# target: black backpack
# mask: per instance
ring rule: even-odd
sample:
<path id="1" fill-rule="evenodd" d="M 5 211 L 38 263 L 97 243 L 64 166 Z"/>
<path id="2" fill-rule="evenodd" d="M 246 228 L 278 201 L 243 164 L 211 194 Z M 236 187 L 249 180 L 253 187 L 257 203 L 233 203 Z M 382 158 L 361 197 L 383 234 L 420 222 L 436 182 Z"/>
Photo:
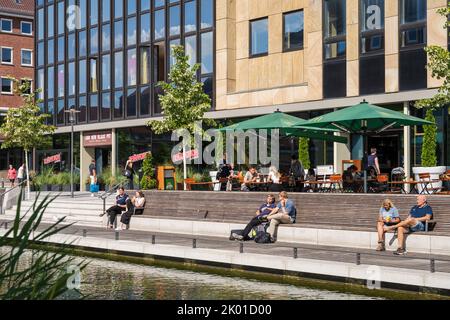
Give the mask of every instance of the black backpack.
<path id="1" fill-rule="evenodd" d="M 271 238 L 270 234 L 264 231 L 259 231 L 254 239 L 256 243 L 265 244 L 269 243 L 273 243 L 273 241 L 271 239 Z"/>

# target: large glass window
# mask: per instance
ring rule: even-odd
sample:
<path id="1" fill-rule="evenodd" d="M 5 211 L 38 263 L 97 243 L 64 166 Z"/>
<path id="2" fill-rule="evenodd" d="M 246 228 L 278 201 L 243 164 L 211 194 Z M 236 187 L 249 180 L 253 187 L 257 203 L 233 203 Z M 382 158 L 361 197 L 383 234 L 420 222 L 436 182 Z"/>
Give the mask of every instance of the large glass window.
<path id="1" fill-rule="evenodd" d="M 142 84 L 146 84 L 150 82 L 150 47 L 141 47 L 140 60 L 140 83 Z"/>
<path id="2" fill-rule="evenodd" d="M 70 59 L 74 59 L 75 57 L 76 52 L 76 48 L 75 33 L 71 33 L 68 37 L 68 58 Z"/>
<path id="3" fill-rule="evenodd" d="M 425 0 L 401 0 L 401 23 L 403 24 L 408 23 L 412 23 L 420 21 L 426 21 L 427 1 Z"/>
<path id="4" fill-rule="evenodd" d="M 162 43 L 155 44 L 154 47 L 154 53 L 153 55 L 155 60 L 154 65 L 154 76 L 155 82 L 162 81 L 166 80 L 165 79 L 165 71 L 166 59 L 165 46 L 164 42 L 160 42 Z"/>
<path id="5" fill-rule="evenodd" d="M 136 36 L 137 32 L 136 25 L 136 17 L 134 17 L 128 19 L 127 28 L 127 46 L 134 45 L 136 44 Z"/>
<path id="6" fill-rule="evenodd" d="M 119 88 L 123 87 L 123 54 L 120 50 L 120 52 L 116 52 L 114 56 L 114 70 L 115 78 L 114 82 L 115 84 L 115 88 Z"/>
<path id="7" fill-rule="evenodd" d="M 346 0 L 324 0 L 324 5 L 323 9 L 324 15 L 323 22 L 324 20 L 324 55 L 323 78 L 323 94 L 325 98 L 346 97 L 346 32 Z"/>
<path id="8" fill-rule="evenodd" d="M 129 89 L 127 95 L 127 117 L 132 117 L 136 116 L 136 89 Z"/>
<path id="9" fill-rule="evenodd" d="M 179 35 L 180 33 L 180 6 L 171 6 L 170 9 L 169 13 L 170 19 L 170 28 L 169 33 L 171 36 L 174 35 Z"/>
<path id="10" fill-rule="evenodd" d="M 111 80 L 110 63 L 111 63 L 109 54 L 102 56 L 102 74 L 101 72 L 102 78 L 102 90 L 109 90 L 111 87 Z"/>
<path id="11" fill-rule="evenodd" d="M 79 44 L 78 49 L 79 47 L 79 56 L 84 57 L 82 56 L 86 56 L 87 50 L 87 46 L 86 31 L 83 31 L 79 32 Z"/>
<path id="12" fill-rule="evenodd" d="M 110 9 L 110 0 L 102 0 L 102 21 L 105 22 L 110 20 L 110 14 L 111 16 Z"/>
<path id="13" fill-rule="evenodd" d="M 11 33 L 13 30 L 13 21 L 10 19 L 9 19 L 4 18 L 0 19 L 0 31 L 5 32 Z"/>
<path id="14" fill-rule="evenodd" d="M 1 47 L 0 56 L 2 65 L 3 64 L 13 64 L 13 48 L 5 47 Z"/>
<path id="15" fill-rule="evenodd" d="M 120 118 L 124 117 L 123 116 L 124 100 L 123 91 L 116 91 L 114 95 L 114 117 L 115 119 Z"/>
<path id="16" fill-rule="evenodd" d="M 44 38 L 44 25 L 45 21 L 44 16 L 44 9 L 42 8 L 38 10 L 38 16 L 37 14 L 38 22 L 38 40 L 43 40 Z"/>
<path id="17" fill-rule="evenodd" d="M 102 94 L 102 101 L 101 116 L 102 120 L 109 120 L 111 117 L 111 96 L 110 92 L 107 92 Z"/>
<path id="18" fill-rule="evenodd" d="M 67 77 L 68 81 L 68 92 L 69 96 L 75 95 L 76 89 L 75 90 L 76 81 L 75 66 L 75 62 L 71 62 L 68 66 L 68 73 Z"/>
<path id="19" fill-rule="evenodd" d="M 250 55 L 255 56 L 264 55 L 268 53 L 268 21 L 267 17 L 262 19 L 256 20 L 250 22 L 250 34 L 251 38 L 250 45 Z M 202 53 L 203 51 L 203 41 L 202 42 Z M 201 39 L 203 40 L 203 34 Z"/>
<path id="20" fill-rule="evenodd" d="M 137 74 L 136 65 L 137 61 L 136 56 L 136 49 L 130 49 L 129 51 L 128 49 L 127 60 L 127 82 L 129 86 L 133 86 L 136 85 Z"/>
<path id="21" fill-rule="evenodd" d="M 196 31 L 197 27 L 196 26 L 197 13 L 196 15 L 197 10 L 196 5 L 196 0 L 192 0 L 194 1 L 186 2 L 184 4 L 185 8 L 184 17 L 184 28 L 185 28 L 184 32 L 187 33 L 191 32 Z"/>
<path id="22" fill-rule="evenodd" d="M 196 36 L 194 35 L 185 38 L 185 52 L 186 54 L 189 58 L 189 63 L 191 67 L 195 65 L 197 62 L 197 45 Z"/>
<path id="23" fill-rule="evenodd" d="M 96 25 L 98 22 L 98 0 L 89 0 L 90 6 L 90 25 Z"/>
<path id="24" fill-rule="evenodd" d="M 54 74 L 54 67 L 48 67 L 47 72 L 47 98 L 50 99 L 54 98 L 54 85 L 55 81 Z"/>
<path id="25" fill-rule="evenodd" d="M 90 54 L 94 54 L 98 53 L 98 29 L 97 27 L 90 29 Z"/>
<path id="26" fill-rule="evenodd" d="M 89 114 L 89 118 L 90 122 L 96 122 L 98 119 L 98 95 L 96 94 L 92 95 L 90 95 L 90 101 Z"/>
<path id="27" fill-rule="evenodd" d="M 78 106 L 80 113 L 78 113 L 78 121 L 79 123 L 83 123 L 86 122 L 87 101 L 86 96 L 80 96 L 78 100 Z"/>
<path id="28" fill-rule="evenodd" d="M 127 13 L 128 15 L 132 15 L 132 14 L 136 13 L 137 6 L 136 5 L 136 0 L 128 0 L 126 1 L 127 5 Z"/>
<path id="29" fill-rule="evenodd" d="M 6 94 L 12 94 L 13 92 L 13 83 L 11 79 L 5 78 L 1 78 L 1 93 Z"/>
<path id="30" fill-rule="evenodd" d="M 201 34 L 201 73 L 204 74 L 212 73 L 213 71 L 214 60 L 213 59 L 213 33 L 211 32 L 207 32 L 209 33 L 205 33 Z"/>
<path id="31" fill-rule="evenodd" d="M 123 46 L 123 37 L 124 39 L 123 32 L 123 21 L 121 20 L 117 21 L 116 21 L 114 25 L 114 48 L 122 48 Z"/>
<path id="32" fill-rule="evenodd" d="M 201 29 L 213 27 L 211 26 L 213 25 L 214 13 L 213 0 L 200 0 L 201 2 Z"/>
<path id="33" fill-rule="evenodd" d="M 53 64 L 54 62 L 54 40 L 52 39 L 50 40 L 48 40 L 47 55 L 48 60 L 48 64 Z"/>
<path id="34" fill-rule="evenodd" d="M 62 65 L 58 65 L 57 78 L 58 88 L 57 86 L 58 97 L 64 97 L 65 91 L 65 86 L 64 88 L 65 80 L 65 69 L 63 63 Z"/>
<path id="35" fill-rule="evenodd" d="M 47 37 L 53 37 L 54 35 L 54 7 L 53 5 L 49 5 L 47 9 L 47 18 L 48 16 L 47 23 Z"/>
<path id="36" fill-rule="evenodd" d="M 111 35 L 110 24 L 107 24 L 102 26 L 102 51 L 109 51 L 110 49 Z"/>
<path id="37" fill-rule="evenodd" d="M 79 0 L 79 2 L 80 12 L 83 13 L 83 12 L 86 14 L 80 14 L 79 20 L 80 18 L 80 28 L 85 28 L 87 24 L 87 14 L 86 16 L 87 8 L 87 0 Z"/>
<path id="38" fill-rule="evenodd" d="M 304 40 L 304 15 L 303 10 L 289 13 L 283 15 L 284 24 L 283 29 L 284 27 L 284 35 L 283 44 L 284 50 L 289 50 L 302 49 Z"/>
<path id="39" fill-rule="evenodd" d="M 164 10 L 159 10 L 154 12 L 155 17 L 154 22 L 155 20 L 155 28 L 154 32 L 155 32 L 154 38 L 156 39 L 160 39 L 165 37 L 165 15 Z"/>
<path id="40" fill-rule="evenodd" d="M 32 35 L 32 22 L 25 21 L 21 21 L 21 33 L 25 35 Z"/>
<path id="41" fill-rule="evenodd" d="M 97 60 L 96 58 L 92 58 L 91 60 L 90 58 L 90 92 L 97 92 L 98 90 L 98 75 L 97 64 Z"/>
<path id="42" fill-rule="evenodd" d="M 149 42 L 151 39 L 151 17 L 150 13 L 146 13 L 148 14 L 141 15 L 141 25 L 140 29 L 141 35 L 140 33 L 141 43 L 145 42 Z"/>
<path id="43" fill-rule="evenodd" d="M 56 118 L 57 120 L 57 124 L 64 124 L 64 115 L 65 115 L 64 111 L 64 107 L 65 103 L 64 104 L 64 99 L 60 99 L 58 100 L 57 109 L 57 114 Z"/>
<path id="44" fill-rule="evenodd" d="M 121 18 L 123 15 L 123 0 L 114 0 L 114 17 L 117 18 Z"/>
<path id="45" fill-rule="evenodd" d="M 43 66 L 44 64 L 45 53 L 44 50 L 44 42 L 39 42 L 41 43 L 38 43 L 37 47 L 38 65 L 39 66 Z"/>
<path id="46" fill-rule="evenodd" d="M 22 49 L 21 52 L 21 65 L 24 66 L 31 66 L 33 65 L 32 60 L 32 50 Z"/>
<path id="47" fill-rule="evenodd" d="M 39 69 L 37 73 L 37 81 L 36 85 L 37 89 L 41 89 L 41 91 L 38 95 L 39 99 L 44 99 L 45 87 L 45 74 L 44 69 Z"/>
<path id="48" fill-rule="evenodd" d="M 150 113 L 150 87 L 148 86 L 144 86 L 146 87 L 141 87 L 140 94 L 140 115 L 149 115 Z"/>
<path id="49" fill-rule="evenodd" d="M 79 90 L 78 88 L 79 93 L 83 94 L 86 93 L 87 87 L 86 88 L 87 78 L 87 71 L 86 60 L 80 60 L 79 63 Z"/>
<path id="50" fill-rule="evenodd" d="M 58 38 L 58 49 L 57 47 L 58 53 L 58 62 L 63 61 L 65 56 L 65 41 L 63 36 L 62 36 Z"/>
<path id="51" fill-rule="evenodd" d="M 64 2 L 59 2 L 58 5 L 58 35 L 63 34 L 65 30 L 65 13 Z"/>
<path id="52" fill-rule="evenodd" d="M 150 0 L 141 0 L 141 12 L 144 11 L 150 10 L 150 5 L 151 7 Z"/>

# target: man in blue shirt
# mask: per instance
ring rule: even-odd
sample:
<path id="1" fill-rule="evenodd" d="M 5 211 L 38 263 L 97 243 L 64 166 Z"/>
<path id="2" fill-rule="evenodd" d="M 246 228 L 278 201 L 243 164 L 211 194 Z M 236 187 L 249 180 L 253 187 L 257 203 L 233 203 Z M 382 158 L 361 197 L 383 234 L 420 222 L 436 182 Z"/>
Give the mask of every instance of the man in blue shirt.
<path id="1" fill-rule="evenodd" d="M 425 222 L 431 220 L 433 216 L 433 212 L 432 207 L 428 205 L 426 196 L 420 194 L 417 198 L 417 205 L 411 208 L 409 216 L 408 215 L 407 219 L 393 226 L 385 226 L 384 229 L 385 231 L 389 231 L 397 229 L 398 233 L 398 249 L 393 253 L 396 255 L 404 255 L 407 253 L 405 249 L 405 239 L 404 235 L 409 229 L 409 232 L 416 232 L 425 231 Z"/>
<path id="2" fill-rule="evenodd" d="M 126 203 L 129 198 L 129 197 L 125 192 L 124 188 L 123 187 L 119 187 L 118 191 L 118 195 L 116 197 L 116 204 L 108 209 L 106 212 L 108 214 L 109 218 L 109 228 L 113 228 L 116 218 L 116 216 L 120 214 L 127 209 Z M 99 215 L 102 216 L 106 213 L 103 213 Z"/>
<path id="3" fill-rule="evenodd" d="M 260 206 L 260 208 L 256 211 L 256 215 L 247 225 L 243 231 L 242 235 L 235 233 L 232 234 L 233 237 L 238 240 L 243 240 L 245 241 L 250 240 L 249 234 L 253 228 L 267 221 L 267 217 L 272 211 L 275 207 L 275 197 L 272 195 L 268 195 L 266 203 Z"/>
<path id="4" fill-rule="evenodd" d="M 285 224 L 292 224 L 296 222 L 296 217 L 297 211 L 293 201 L 288 199 L 288 195 L 285 191 L 279 192 L 279 202 L 276 208 L 272 210 L 272 211 L 267 218 L 270 222 L 270 225 L 267 232 L 270 234 L 272 242 L 275 242 L 277 238 L 277 228 L 280 223 Z"/>

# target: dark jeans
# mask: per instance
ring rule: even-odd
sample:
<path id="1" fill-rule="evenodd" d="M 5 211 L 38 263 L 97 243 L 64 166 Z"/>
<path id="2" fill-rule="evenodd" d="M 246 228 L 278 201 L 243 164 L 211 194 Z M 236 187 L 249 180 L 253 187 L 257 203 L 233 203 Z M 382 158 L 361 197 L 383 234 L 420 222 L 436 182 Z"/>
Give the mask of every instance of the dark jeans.
<path id="1" fill-rule="evenodd" d="M 258 226 L 258 225 L 262 224 L 262 219 L 261 221 L 260 216 L 256 216 L 249 222 L 243 231 L 242 236 L 243 234 L 244 240 L 250 240 L 250 238 L 248 235 L 254 227 Z"/>
<path id="2" fill-rule="evenodd" d="M 125 211 L 126 209 L 121 207 L 117 205 L 115 205 L 111 207 L 106 211 L 108 213 L 109 217 L 109 219 L 110 225 L 114 225 L 116 218 L 116 216 L 122 214 L 122 211 Z"/>
<path id="3" fill-rule="evenodd" d="M 133 175 L 129 178 L 128 179 L 128 189 L 133 190 L 134 190 L 134 175 Z"/>

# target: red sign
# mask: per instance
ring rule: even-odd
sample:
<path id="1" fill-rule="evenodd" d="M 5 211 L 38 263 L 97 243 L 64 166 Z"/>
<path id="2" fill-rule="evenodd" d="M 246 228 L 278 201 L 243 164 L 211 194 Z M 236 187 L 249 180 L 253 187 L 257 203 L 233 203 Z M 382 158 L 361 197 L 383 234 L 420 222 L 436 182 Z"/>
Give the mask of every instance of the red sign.
<path id="1" fill-rule="evenodd" d="M 98 131 L 100 132 L 95 132 L 85 133 L 84 136 L 84 146 L 87 147 L 108 146 L 112 145 L 112 135 L 111 131 Z"/>
<path id="2" fill-rule="evenodd" d="M 137 154 L 133 155 L 129 157 L 129 160 L 134 163 L 135 162 L 141 161 L 144 160 L 148 153 L 149 154 L 151 153 L 149 152 L 143 152 L 145 153 Z"/>
<path id="3" fill-rule="evenodd" d="M 57 163 L 61 162 L 61 154 L 57 154 L 46 158 L 45 157 L 43 161 L 45 166 L 46 165 L 53 163 Z"/>
<path id="4" fill-rule="evenodd" d="M 184 154 L 186 154 L 186 160 L 194 159 L 198 159 L 199 157 L 199 151 L 195 149 L 193 150 L 188 151 Z M 183 161 L 183 153 L 179 153 L 172 156 L 172 161 L 175 163 L 181 161 Z"/>

